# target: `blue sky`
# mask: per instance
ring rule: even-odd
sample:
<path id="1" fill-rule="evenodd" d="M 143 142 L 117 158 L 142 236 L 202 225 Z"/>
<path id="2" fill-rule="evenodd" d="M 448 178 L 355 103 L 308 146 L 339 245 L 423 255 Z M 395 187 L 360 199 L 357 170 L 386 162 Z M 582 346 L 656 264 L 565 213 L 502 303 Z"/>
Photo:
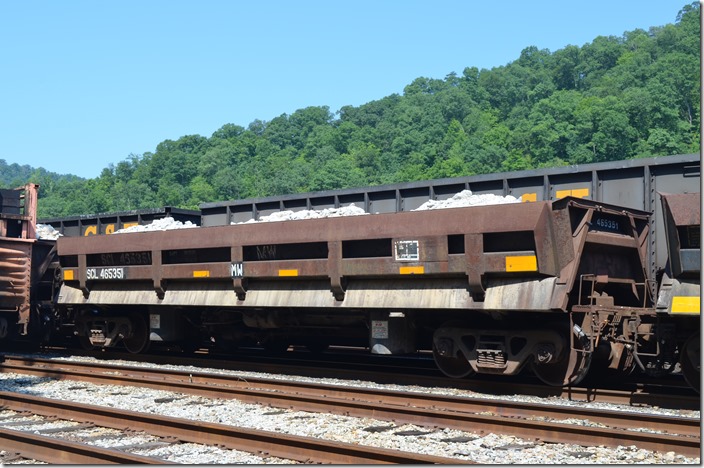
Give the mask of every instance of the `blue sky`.
<path id="1" fill-rule="evenodd" d="M 255 119 L 266 120 L 310 106 L 329 106 L 333 112 L 346 105 L 358 106 L 398 92 L 418 77 L 443 78 L 452 71 L 461 74 L 465 67 L 492 68 L 514 61 L 525 47 L 533 46 L 553 52 L 568 45 L 584 46 L 600 35 L 621 36 L 624 32 L 672 23 L 687 0 L 593 0 L 578 2 L 551 0 L 518 1 L 440 0 L 264 0 L 260 1 L 220 0 L 92 0 L 0 0 L 0 160 L 91 178 L 99 176 L 103 168 L 127 159 L 129 155 L 155 151 L 158 142 L 196 133 L 207 137 L 228 122 L 245 127 Z"/>

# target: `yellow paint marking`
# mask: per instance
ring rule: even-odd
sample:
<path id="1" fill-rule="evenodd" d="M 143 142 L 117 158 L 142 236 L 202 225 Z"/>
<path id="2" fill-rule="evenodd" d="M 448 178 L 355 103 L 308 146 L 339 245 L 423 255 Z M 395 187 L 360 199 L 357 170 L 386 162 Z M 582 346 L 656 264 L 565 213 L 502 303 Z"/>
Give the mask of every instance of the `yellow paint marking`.
<path id="1" fill-rule="evenodd" d="M 97 235 L 97 226 L 89 226 L 85 229 L 84 234 L 84 236 Z"/>
<path id="2" fill-rule="evenodd" d="M 74 270 L 63 270 L 63 280 L 66 281 L 70 281 L 74 280 Z"/>
<path id="3" fill-rule="evenodd" d="M 424 266 L 407 266 L 405 267 L 400 267 L 399 271 L 401 275 L 402 274 L 424 274 Z"/>
<path id="4" fill-rule="evenodd" d="M 564 198 L 568 196 L 572 196 L 578 198 L 585 198 L 589 196 L 589 188 L 581 188 L 579 189 L 574 189 L 560 190 L 556 191 L 556 199 Z"/>
<path id="5" fill-rule="evenodd" d="M 123 223 L 123 229 L 126 228 L 133 227 L 138 225 L 138 222 L 131 222 L 129 223 Z"/>
<path id="6" fill-rule="evenodd" d="M 210 272 L 207 270 L 195 270 L 197 271 L 193 271 L 193 277 L 196 278 L 210 277 Z"/>
<path id="7" fill-rule="evenodd" d="M 582 198 L 587 198 L 589 195 L 589 189 L 587 188 L 584 188 L 580 189 L 576 189 L 572 190 L 572 195 L 573 197 Z"/>
<path id="8" fill-rule="evenodd" d="M 687 314 L 701 314 L 700 303 L 700 297 L 694 296 L 676 296 L 672 298 L 671 311 L 674 314 L 678 313 Z"/>
<path id="9" fill-rule="evenodd" d="M 297 269 L 279 269 L 278 273 L 280 277 L 289 277 L 298 276 L 299 274 Z"/>
<path id="10" fill-rule="evenodd" d="M 537 193 L 526 193 L 521 196 L 521 201 L 524 202 L 536 202 L 537 200 Z"/>
<path id="11" fill-rule="evenodd" d="M 537 271 L 537 260 L 536 256 L 532 255 L 533 256 L 506 256 L 506 272 Z"/>

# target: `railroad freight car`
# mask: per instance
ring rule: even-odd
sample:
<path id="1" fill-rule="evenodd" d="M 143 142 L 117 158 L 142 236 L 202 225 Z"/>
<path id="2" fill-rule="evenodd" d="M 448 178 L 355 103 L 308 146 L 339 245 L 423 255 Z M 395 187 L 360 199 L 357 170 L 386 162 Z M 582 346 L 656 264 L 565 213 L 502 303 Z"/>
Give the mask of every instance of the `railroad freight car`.
<path id="1" fill-rule="evenodd" d="M 657 303 L 658 312 L 672 317 L 675 321 L 667 336 L 677 336 L 678 348 L 681 354 L 680 361 L 684 378 L 695 388 L 700 388 L 701 335 L 700 331 L 701 295 L 701 226 L 700 222 L 701 204 L 701 193 L 687 193 L 683 194 L 661 194 L 665 220 L 666 235 L 669 261 L 661 281 Z"/>
<path id="2" fill-rule="evenodd" d="M 64 280 L 57 306 L 63 321 L 72 324 L 86 346 L 107 347 L 121 343 L 132 352 L 143 352 L 154 340 L 176 343 L 209 342 L 230 347 L 252 342 L 276 349 L 298 344 L 319 347 L 332 344 L 353 344 L 370 347 L 372 353 L 391 354 L 412 353 L 420 349 L 431 350 L 441 371 L 456 378 L 476 373 L 515 375 L 528 365 L 546 383 L 557 386 L 575 384 L 585 376 L 595 355 L 605 355 L 606 367 L 629 372 L 636 361 L 653 373 L 672 371 L 675 363 L 662 359 L 666 351 L 677 357 L 676 341 L 660 342 L 660 323 L 671 324 L 667 316 L 657 316 L 649 283 L 647 247 L 651 213 L 568 196 L 561 200 L 268 223 L 254 223 L 165 232 L 148 232 L 84 238 L 59 238 L 58 245 Z"/>
<path id="3" fill-rule="evenodd" d="M 0 190 L 0 342 L 15 341 L 25 339 L 38 343 L 46 339 L 51 327 L 55 295 L 58 291 L 56 247 L 54 241 L 37 239 L 36 230 L 36 213 L 38 185 L 29 184 L 20 188 L 8 190 Z"/>

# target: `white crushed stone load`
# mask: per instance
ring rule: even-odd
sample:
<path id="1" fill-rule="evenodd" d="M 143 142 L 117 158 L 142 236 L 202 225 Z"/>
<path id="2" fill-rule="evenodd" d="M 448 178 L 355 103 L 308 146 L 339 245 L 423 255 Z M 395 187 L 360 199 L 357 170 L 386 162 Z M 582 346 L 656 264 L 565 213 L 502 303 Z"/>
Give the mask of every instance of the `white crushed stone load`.
<path id="1" fill-rule="evenodd" d="M 262 217 L 258 220 L 253 219 L 243 222 L 230 224 L 245 224 L 261 222 L 271 222 L 295 220 L 314 219 L 349 216 L 367 215 L 364 209 L 357 207 L 353 202 L 350 205 L 338 208 L 326 208 L 322 210 L 306 210 L 294 211 L 288 210 L 273 213 L 267 216 Z"/>
<path id="2" fill-rule="evenodd" d="M 481 194 L 475 195 L 469 190 L 464 190 L 445 200 L 430 200 L 412 211 L 420 211 L 438 209 L 461 207 L 517 203 L 521 203 L 521 200 L 510 195 L 504 197 L 492 194 Z M 289 210 L 273 213 L 256 220 L 252 219 L 244 222 L 230 224 L 244 224 L 262 222 L 270 222 L 294 220 L 363 215 L 368 214 L 363 209 L 356 206 L 353 203 L 346 207 L 334 208 L 328 208 L 321 210 L 309 210 L 293 211 Z"/>
<path id="3" fill-rule="evenodd" d="M 55 240 L 59 237 L 63 235 L 57 230 L 53 226 L 46 224 L 36 224 L 36 238 L 43 240 Z"/>
<path id="4" fill-rule="evenodd" d="M 152 223 L 145 225 L 137 225 L 117 230 L 113 233 L 131 233 L 136 232 L 159 231 L 178 229 L 194 228 L 199 226 L 189 221 L 183 222 L 175 220 L 173 217 L 165 217 L 163 218 L 154 220 Z"/>
<path id="5" fill-rule="evenodd" d="M 231 225 L 267 222 L 272 222 L 352 216 L 369 215 L 365 210 L 352 203 L 347 206 L 336 208 L 327 208 L 320 210 L 302 210 L 298 211 L 288 210 L 273 213 L 263 217 L 242 222 L 232 222 Z M 485 194 L 475 195 L 469 190 L 464 190 L 445 200 L 430 200 L 413 211 L 473 206 L 515 203 L 520 203 L 521 200 L 509 195 L 505 197 L 492 194 Z M 166 217 L 154 221 L 147 225 L 140 225 L 118 230 L 114 233 L 144 232 L 149 231 L 160 231 L 199 227 L 188 220 L 184 223 L 177 221 L 172 217 Z"/>
<path id="6" fill-rule="evenodd" d="M 469 190 L 464 190 L 445 200 L 430 200 L 413 211 L 418 211 L 460 207 L 489 205 L 502 204 L 519 203 L 522 201 L 510 195 L 504 197 L 493 194 L 481 194 L 475 195 Z"/>

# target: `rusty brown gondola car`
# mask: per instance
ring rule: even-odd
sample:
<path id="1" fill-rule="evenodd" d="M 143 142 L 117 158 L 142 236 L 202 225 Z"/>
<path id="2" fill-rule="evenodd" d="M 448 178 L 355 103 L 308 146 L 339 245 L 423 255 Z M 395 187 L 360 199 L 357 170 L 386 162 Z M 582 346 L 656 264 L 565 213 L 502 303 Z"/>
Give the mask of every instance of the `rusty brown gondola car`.
<path id="1" fill-rule="evenodd" d="M 558 385 L 574 383 L 585 375 L 594 343 L 612 330 L 597 327 L 596 319 L 608 319 L 611 327 L 623 327 L 626 315 L 600 313 L 599 305 L 628 309 L 629 314 L 654 314 L 647 289 L 644 246 L 649 225 L 647 213 L 569 197 L 558 201 L 457 208 L 429 211 L 251 224 L 58 240 L 65 284 L 58 303 L 73 308 L 81 335 L 98 347 L 118 341 L 120 335 L 127 336 L 126 347 L 139 352 L 147 347 L 150 335 L 162 328 L 156 324 L 181 323 L 180 331 L 187 332 L 186 322 L 202 327 L 215 341 L 250 335 L 264 341 L 271 335 L 290 344 L 314 342 L 322 335 L 332 343 L 351 336 L 364 337 L 374 353 L 412 353 L 430 335 L 437 363 L 446 374 L 459 376 L 474 372 L 513 375 L 530 362 L 543 381 Z M 174 327 L 166 332 L 173 341 L 189 339 Z"/>

